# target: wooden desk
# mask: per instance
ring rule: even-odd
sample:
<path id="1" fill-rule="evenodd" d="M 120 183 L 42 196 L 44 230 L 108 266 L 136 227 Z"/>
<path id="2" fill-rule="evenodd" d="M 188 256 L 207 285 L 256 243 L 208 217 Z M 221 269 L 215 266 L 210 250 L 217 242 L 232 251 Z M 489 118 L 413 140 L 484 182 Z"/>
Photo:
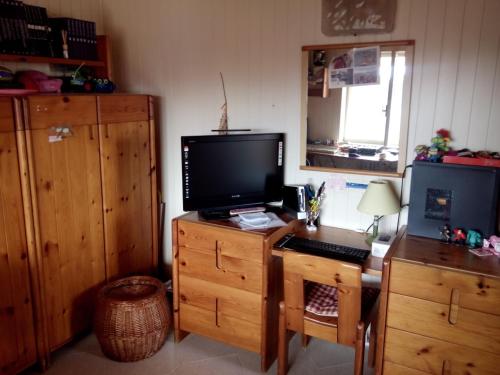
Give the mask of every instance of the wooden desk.
<path id="1" fill-rule="evenodd" d="M 327 242 L 350 247 L 371 251 L 371 247 L 366 242 L 367 234 L 350 230 L 324 226 L 319 226 L 317 231 L 313 232 L 307 231 L 304 226 L 298 226 L 297 229 L 296 236 Z M 378 276 L 382 276 L 383 258 L 374 257 L 370 254 L 363 265 L 363 273 Z M 282 249 L 273 248 L 272 253 L 273 255 L 281 257 L 283 252 Z"/>
<path id="2" fill-rule="evenodd" d="M 395 241 L 384 259 L 384 266 L 377 343 L 377 374 L 403 373 L 408 374 L 464 373 L 498 374 L 498 365 L 500 358 L 500 258 L 495 256 L 478 257 L 469 252 L 466 247 L 440 243 L 436 240 L 407 235 L 403 232 Z"/>

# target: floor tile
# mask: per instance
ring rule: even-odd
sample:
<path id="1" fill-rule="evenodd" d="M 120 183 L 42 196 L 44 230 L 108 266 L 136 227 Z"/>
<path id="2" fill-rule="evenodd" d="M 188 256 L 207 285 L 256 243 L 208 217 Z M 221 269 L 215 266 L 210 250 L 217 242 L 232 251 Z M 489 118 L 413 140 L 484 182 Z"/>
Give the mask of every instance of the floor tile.
<path id="1" fill-rule="evenodd" d="M 77 342 L 57 351 L 52 357 L 52 365 L 44 375 L 140 375 L 144 374 L 151 375 L 243 375 L 260 374 L 260 356 L 254 353 L 229 346 L 214 340 L 191 334 L 178 344 L 174 343 L 173 334 L 170 334 L 165 344 L 160 351 L 150 358 L 141 361 L 124 363 L 113 361 L 105 357 L 101 352 L 98 341 L 94 335 L 90 335 Z M 301 336 L 296 334 L 289 344 L 289 375 L 295 375 L 352 374 L 353 368 L 354 350 L 350 348 L 333 344 L 313 338 L 306 349 L 301 346 Z M 276 374 L 277 365 L 275 361 L 267 373 Z M 38 374 L 36 370 L 30 369 L 23 375 L 34 375 Z M 368 368 L 364 374 L 373 374 L 372 370 Z"/>

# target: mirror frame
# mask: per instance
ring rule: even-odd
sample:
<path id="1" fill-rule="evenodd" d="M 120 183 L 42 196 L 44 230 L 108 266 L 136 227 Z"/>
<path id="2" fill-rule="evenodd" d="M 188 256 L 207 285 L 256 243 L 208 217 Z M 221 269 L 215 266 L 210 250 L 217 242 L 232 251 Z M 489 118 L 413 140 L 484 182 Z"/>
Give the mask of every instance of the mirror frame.
<path id="1" fill-rule="evenodd" d="M 406 164 L 409 123 L 411 99 L 411 92 L 415 44 L 415 40 L 397 40 L 393 41 L 384 41 L 352 43 L 321 45 L 308 45 L 302 47 L 301 91 L 301 110 L 300 149 L 300 170 L 306 170 L 354 174 L 384 176 L 391 177 L 398 177 L 402 176 Z M 391 172 L 336 168 L 331 168 L 306 165 L 307 141 L 308 76 L 309 58 L 310 51 L 319 50 L 360 48 L 369 46 L 392 47 L 399 47 L 406 48 L 408 52 L 406 67 L 407 68 L 404 79 L 400 131 L 398 164 L 396 172 Z M 323 91 L 328 88 L 324 87 Z"/>

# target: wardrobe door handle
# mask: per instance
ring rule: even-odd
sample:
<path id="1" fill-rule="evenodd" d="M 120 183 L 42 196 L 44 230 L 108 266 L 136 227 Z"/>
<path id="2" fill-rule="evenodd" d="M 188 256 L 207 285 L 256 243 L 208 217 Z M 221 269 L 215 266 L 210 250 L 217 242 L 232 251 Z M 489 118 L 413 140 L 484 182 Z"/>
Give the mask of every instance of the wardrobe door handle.
<path id="1" fill-rule="evenodd" d="M 89 138 L 90 140 L 94 140 L 93 125 L 89 125 L 88 128 L 89 126 Z"/>

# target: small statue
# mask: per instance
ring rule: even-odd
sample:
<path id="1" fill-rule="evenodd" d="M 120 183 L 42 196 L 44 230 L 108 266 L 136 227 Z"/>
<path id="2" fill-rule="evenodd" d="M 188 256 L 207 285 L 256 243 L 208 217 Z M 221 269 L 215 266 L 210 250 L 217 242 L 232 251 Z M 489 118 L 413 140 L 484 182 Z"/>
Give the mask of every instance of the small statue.
<path id="1" fill-rule="evenodd" d="M 465 245 L 466 237 L 464 232 L 463 229 L 459 228 L 455 228 L 453 231 L 452 240 L 454 244 L 461 245 Z"/>
<path id="2" fill-rule="evenodd" d="M 447 224 L 446 224 L 441 228 L 440 232 L 441 236 L 441 242 L 446 243 L 451 243 L 451 230 L 449 225 Z"/>
<path id="3" fill-rule="evenodd" d="M 473 230 L 469 230 L 467 234 L 467 237 L 466 242 L 468 247 L 471 248 L 476 248 L 481 246 L 482 245 L 482 241 L 483 239 L 481 234 L 477 231 Z"/>
<path id="4" fill-rule="evenodd" d="M 415 151 L 417 155 L 415 160 L 435 162 L 441 162 L 444 155 L 448 154 L 452 150 L 449 146 L 450 139 L 450 132 L 445 129 L 439 129 L 436 134 L 431 140 L 431 146 L 421 145 L 416 146 Z"/>

